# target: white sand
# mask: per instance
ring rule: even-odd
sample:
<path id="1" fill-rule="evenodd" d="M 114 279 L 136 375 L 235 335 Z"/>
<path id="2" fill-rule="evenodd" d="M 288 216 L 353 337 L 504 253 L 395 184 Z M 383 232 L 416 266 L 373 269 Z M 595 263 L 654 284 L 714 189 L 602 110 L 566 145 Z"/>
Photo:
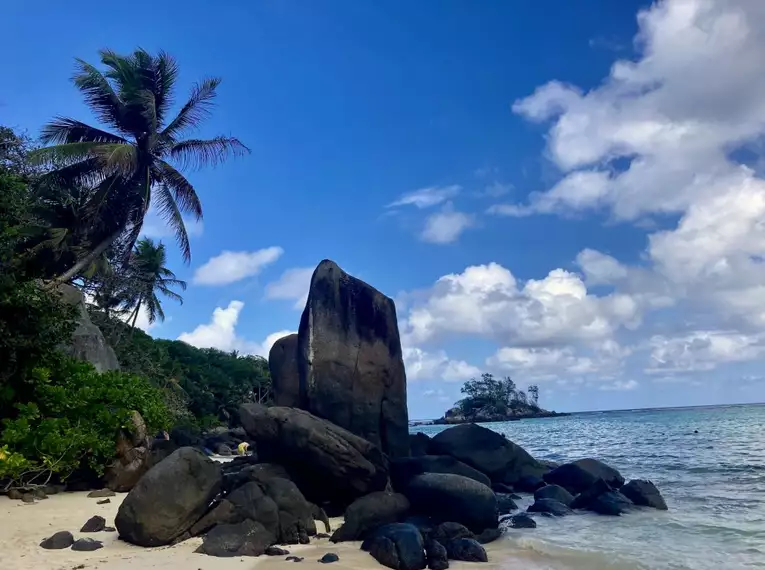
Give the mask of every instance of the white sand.
<path id="1" fill-rule="evenodd" d="M 117 532 L 80 533 L 79 529 L 93 515 L 104 516 L 107 526 L 113 526 L 114 517 L 125 494 L 119 494 L 107 505 L 96 505 L 97 499 L 86 498 L 87 493 L 64 493 L 33 504 L 27 504 L 0 496 L 0 570 L 72 570 L 76 568 L 108 570 L 225 570 L 229 569 L 248 570 L 256 567 L 260 570 L 302 570 L 309 568 L 328 570 L 380 570 L 384 568 L 367 553 L 360 550 L 359 543 L 332 544 L 326 539 L 312 539 L 311 545 L 296 545 L 286 547 L 292 554 L 306 559 L 297 566 L 279 557 L 255 557 L 219 558 L 193 553 L 201 543 L 201 539 L 195 538 L 174 546 L 149 549 L 134 546 L 117 539 Z M 38 545 L 41 541 L 56 532 L 65 530 L 71 531 L 75 538 L 88 537 L 103 541 L 105 547 L 95 552 L 77 552 L 69 550 L 45 550 Z M 450 562 L 450 569 L 471 568 L 486 570 L 500 566 L 498 556 L 492 556 L 495 544 L 487 547 L 492 565 Z M 341 558 L 329 566 L 317 563 L 318 559 L 328 552 L 334 552 Z M 332 519 L 332 529 L 340 525 L 341 519 Z M 323 525 L 318 523 L 319 532 L 323 531 Z"/>

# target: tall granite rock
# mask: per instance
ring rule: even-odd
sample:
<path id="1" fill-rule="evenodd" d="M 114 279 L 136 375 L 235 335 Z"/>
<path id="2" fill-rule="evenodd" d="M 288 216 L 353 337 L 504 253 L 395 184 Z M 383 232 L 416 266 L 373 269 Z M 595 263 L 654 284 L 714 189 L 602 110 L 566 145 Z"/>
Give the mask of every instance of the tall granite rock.
<path id="1" fill-rule="evenodd" d="M 316 416 L 326 419 L 375 444 L 391 457 L 408 456 L 409 450 L 406 380 L 394 301 L 366 283 L 345 273 L 336 263 L 325 259 L 317 267 L 312 277 L 307 303 L 301 318 L 298 336 L 297 359 L 302 407 Z"/>
<path id="2" fill-rule="evenodd" d="M 300 397 L 299 376 L 297 359 L 298 347 L 298 334 L 292 334 L 276 340 L 269 353 L 268 362 L 274 396 L 274 402 L 275 406 L 281 406 L 302 408 Z"/>
<path id="3" fill-rule="evenodd" d="M 61 284 L 58 289 L 65 303 L 76 306 L 78 310 L 76 321 L 76 328 L 72 335 L 71 341 L 61 349 L 73 357 L 90 362 L 100 372 L 119 369 L 119 363 L 112 347 L 108 345 L 100 329 L 92 323 L 88 314 L 83 295 L 79 289 L 67 284 Z"/>

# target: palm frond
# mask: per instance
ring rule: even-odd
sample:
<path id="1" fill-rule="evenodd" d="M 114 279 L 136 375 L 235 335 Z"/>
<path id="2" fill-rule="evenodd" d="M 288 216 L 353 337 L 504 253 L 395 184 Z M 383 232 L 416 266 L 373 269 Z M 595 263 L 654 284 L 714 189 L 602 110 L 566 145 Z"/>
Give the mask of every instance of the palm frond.
<path id="1" fill-rule="evenodd" d="M 43 144 L 58 144 L 86 142 L 127 144 L 129 142 L 121 137 L 108 132 L 88 125 L 82 122 L 69 118 L 58 116 L 49 123 L 43 127 L 40 138 Z"/>
<path id="2" fill-rule="evenodd" d="M 240 156 L 250 153 L 250 149 L 234 137 L 227 137 L 219 136 L 212 139 L 205 140 L 197 139 L 191 139 L 174 144 L 170 148 L 170 156 L 180 164 L 182 169 L 189 167 L 197 169 L 206 166 L 215 166 L 231 156 Z"/>
<path id="3" fill-rule="evenodd" d="M 95 149 L 105 143 L 95 142 L 72 142 L 39 148 L 33 151 L 29 154 L 30 159 L 33 164 L 43 166 L 52 166 L 53 168 L 66 166 L 89 159 L 95 158 Z"/>
<path id="4" fill-rule="evenodd" d="M 155 164 L 158 181 L 166 186 L 172 191 L 175 202 L 178 208 L 181 212 L 191 214 L 197 221 L 201 220 L 203 215 L 201 203 L 192 184 L 180 172 L 167 162 L 158 159 Z"/>
<path id="5" fill-rule="evenodd" d="M 160 286 L 159 285 L 158 289 L 163 295 L 183 305 L 183 300 L 182 296 L 166 287 Z M 185 282 L 179 282 L 184 284 L 183 285 L 182 289 L 185 290 Z"/>
<path id="6" fill-rule="evenodd" d="M 178 287 L 185 291 L 187 287 L 187 283 L 185 281 L 178 279 L 170 279 L 162 278 L 158 280 L 160 289 L 166 289 L 170 287 Z"/>
<path id="7" fill-rule="evenodd" d="M 87 104 L 101 122 L 109 125 L 124 133 L 128 132 L 123 123 L 123 117 L 125 113 L 124 105 L 108 80 L 97 68 L 81 59 L 76 59 L 76 72 L 72 79 L 73 82 L 83 95 Z"/>
<path id="8" fill-rule="evenodd" d="M 169 110 L 173 103 L 173 97 L 174 87 L 179 74 L 178 64 L 174 58 L 164 51 L 160 51 L 157 56 L 153 58 L 153 64 L 152 69 L 153 73 L 152 82 L 154 86 L 152 90 L 154 95 L 157 120 L 160 125 L 164 124 L 164 121 Z"/>
<path id="9" fill-rule="evenodd" d="M 206 78 L 200 83 L 195 84 L 192 89 L 191 95 L 178 114 L 167 126 L 162 132 L 162 136 L 172 143 L 176 142 L 177 138 L 187 131 L 196 127 L 206 118 L 210 116 L 216 94 L 216 90 L 221 81 L 219 78 Z"/>
<path id="10" fill-rule="evenodd" d="M 190 263 L 191 256 L 189 238 L 182 215 L 171 189 L 166 184 L 161 184 L 158 188 L 155 197 L 160 215 L 175 233 L 176 241 L 180 249 L 185 263 Z"/>

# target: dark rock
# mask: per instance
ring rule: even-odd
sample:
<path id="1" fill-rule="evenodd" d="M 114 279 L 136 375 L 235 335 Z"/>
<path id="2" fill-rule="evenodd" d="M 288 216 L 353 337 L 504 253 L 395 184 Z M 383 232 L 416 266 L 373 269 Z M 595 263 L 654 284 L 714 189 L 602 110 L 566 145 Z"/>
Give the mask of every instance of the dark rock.
<path id="1" fill-rule="evenodd" d="M 32 492 L 33 495 L 35 499 L 41 500 L 48 499 L 48 497 L 43 488 L 35 488 Z"/>
<path id="2" fill-rule="evenodd" d="M 88 552 L 98 550 L 103 548 L 103 543 L 99 541 L 92 538 L 81 538 L 72 543 L 71 549 L 74 551 Z"/>
<path id="3" fill-rule="evenodd" d="M 501 528 L 488 528 L 483 531 L 475 537 L 476 541 L 482 544 L 487 544 L 493 542 L 501 537 L 503 533 Z"/>
<path id="4" fill-rule="evenodd" d="M 46 485 L 43 489 L 48 496 L 54 495 L 58 494 L 63 491 L 63 486 L 61 485 Z"/>
<path id="5" fill-rule="evenodd" d="M 115 527 L 107 526 L 102 530 L 105 532 L 116 532 L 116 528 Z"/>
<path id="6" fill-rule="evenodd" d="M 288 550 L 274 546 L 270 546 L 264 550 L 264 554 L 268 556 L 285 556 L 291 554 Z"/>
<path id="7" fill-rule="evenodd" d="M 102 517 L 97 515 L 90 518 L 83 526 L 80 530 L 80 532 L 85 533 L 92 533 L 99 532 L 103 531 L 106 525 L 106 520 Z"/>
<path id="8" fill-rule="evenodd" d="M 215 449 L 215 453 L 220 456 L 227 457 L 233 455 L 233 452 L 230 446 L 224 443 L 220 443 L 222 444 L 217 445 Z"/>
<path id="9" fill-rule="evenodd" d="M 526 475 L 519 478 L 515 483 L 515 489 L 521 492 L 534 493 L 538 489 L 545 486 L 545 482 L 541 475 Z"/>
<path id="10" fill-rule="evenodd" d="M 604 493 L 611 491 L 610 487 L 606 482 L 601 479 L 597 479 L 590 487 L 576 496 L 570 506 L 575 509 L 586 509 L 599 496 Z"/>
<path id="11" fill-rule="evenodd" d="M 87 496 L 89 498 L 97 498 L 112 497 L 116 496 L 116 493 L 110 489 L 102 489 L 100 490 L 91 491 Z"/>
<path id="12" fill-rule="evenodd" d="M 300 395 L 300 384 L 298 366 L 298 334 L 292 334 L 279 338 L 273 345 L 268 356 L 268 361 L 274 397 L 274 405 L 300 408 L 304 407 Z"/>
<path id="13" fill-rule="evenodd" d="M 126 492 L 132 489 L 151 466 L 151 455 L 150 450 L 151 442 L 144 420 L 138 412 L 134 411 L 127 428 L 120 430 L 117 440 L 115 459 L 107 468 L 104 476 L 104 480 L 107 488 L 113 491 Z"/>
<path id="14" fill-rule="evenodd" d="M 514 487 L 503 483 L 491 483 L 491 487 L 494 492 L 500 494 L 513 494 L 515 490 Z"/>
<path id="15" fill-rule="evenodd" d="M 434 519 L 433 517 L 421 515 L 412 515 L 405 518 L 402 522 L 408 524 L 415 526 L 420 532 L 424 542 L 427 542 L 431 537 L 434 530 L 442 521 Z"/>
<path id="16" fill-rule="evenodd" d="M 370 530 L 383 525 L 400 521 L 406 516 L 410 508 L 409 500 L 402 494 L 382 492 L 376 492 L 356 500 L 346 510 L 343 525 L 336 530 L 331 540 L 337 542 L 363 539 L 364 535 Z"/>
<path id="17" fill-rule="evenodd" d="M 394 302 L 371 286 L 345 272 L 333 261 L 325 260 L 318 265 L 312 277 L 306 306 L 302 315 L 298 335 L 298 364 L 301 400 L 307 410 L 369 441 L 391 457 L 409 456 L 409 440 L 406 379 Z"/>
<path id="18" fill-rule="evenodd" d="M 333 563 L 339 561 L 339 557 L 337 554 L 333 553 L 328 553 L 324 555 L 323 555 L 321 559 L 318 560 L 319 563 L 326 564 Z"/>
<path id="19" fill-rule="evenodd" d="M 528 508 L 528 512 L 547 513 L 557 516 L 563 516 L 571 514 L 573 512 L 570 507 L 553 499 L 545 498 L 540 499 L 536 499 L 534 503 Z"/>
<path id="20" fill-rule="evenodd" d="M 610 491 L 601 494 L 588 505 L 587 509 L 602 515 L 618 516 L 626 512 L 632 508 L 634 504 L 624 495 L 618 491 Z"/>
<path id="21" fill-rule="evenodd" d="M 485 550 L 482 545 L 475 540 L 470 538 L 459 538 L 451 541 L 445 545 L 447 553 L 449 559 L 470 562 L 488 562 L 488 557 Z"/>
<path id="22" fill-rule="evenodd" d="M 431 448 L 434 453 L 450 455 L 487 475 L 493 483 L 502 483 L 513 485 L 526 476 L 541 476 L 548 468 L 538 462 L 521 447 L 496 432 L 474 424 L 463 424 L 442 431 L 432 439 Z"/>
<path id="23" fill-rule="evenodd" d="M 69 548 L 74 542 L 73 535 L 68 531 L 60 531 L 42 541 L 39 545 L 45 549 L 62 549 Z"/>
<path id="24" fill-rule="evenodd" d="M 23 496 L 23 493 L 18 489 L 10 489 L 7 493 L 7 497 L 11 500 L 21 500 Z"/>
<path id="25" fill-rule="evenodd" d="M 487 486 L 491 486 L 491 481 L 486 475 L 449 455 L 422 455 L 424 456 L 394 459 L 390 461 L 390 470 L 391 482 L 395 490 L 403 490 L 412 478 L 423 473 L 450 473 L 470 478 Z"/>
<path id="26" fill-rule="evenodd" d="M 168 544 L 188 530 L 202 516 L 221 487 L 221 473 L 219 464 L 206 457 L 198 450 L 191 448 L 181 448 L 148 472 L 129 493 L 121 505 L 114 521 L 122 539 L 137 545 L 150 547 Z"/>
<path id="27" fill-rule="evenodd" d="M 404 493 L 409 500 L 414 511 L 436 517 L 442 520 L 459 522 L 472 530 L 477 531 L 497 526 L 497 502 L 494 494 L 489 487 L 463 476 L 451 474 L 435 473 L 425 473 L 416 477 L 411 480 Z"/>
<path id="28" fill-rule="evenodd" d="M 409 435 L 410 451 L 410 456 L 415 457 L 426 455 L 429 455 L 431 439 L 427 434 L 420 432 Z"/>
<path id="29" fill-rule="evenodd" d="M 537 490 L 534 495 L 535 499 L 552 499 L 564 504 L 565 505 L 570 507 L 574 500 L 574 496 L 561 486 L 557 485 L 547 485 Z"/>
<path id="30" fill-rule="evenodd" d="M 312 511 L 312 515 L 314 519 L 323 523 L 326 533 L 330 533 L 331 529 L 330 522 L 327 513 L 320 507 L 314 504 L 311 504 Z"/>
<path id="31" fill-rule="evenodd" d="M 169 432 L 170 441 L 178 447 L 202 447 L 203 441 L 198 432 L 189 428 L 180 426 L 176 426 Z"/>
<path id="32" fill-rule="evenodd" d="M 77 307 L 76 327 L 69 342 L 61 348 L 69 355 L 77 359 L 89 362 L 100 372 L 112 370 L 119 370 L 119 363 L 112 347 L 108 345 L 100 329 L 90 319 L 83 294 L 78 288 L 68 284 L 62 284 L 58 286 L 58 290 L 64 303 Z"/>
<path id="33" fill-rule="evenodd" d="M 302 557 L 293 556 L 289 556 L 284 560 L 288 561 L 297 562 L 301 562 L 305 559 Z"/>
<path id="34" fill-rule="evenodd" d="M 644 480 L 631 480 L 620 489 L 621 493 L 636 505 L 650 507 L 661 510 L 667 510 L 668 508 L 664 499 L 656 486 L 652 482 Z"/>
<path id="35" fill-rule="evenodd" d="M 329 539 L 331 538 L 329 534 L 323 533 L 317 533 L 315 537 L 317 539 Z"/>
<path id="36" fill-rule="evenodd" d="M 150 467 L 156 465 L 168 457 L 180 447 L 174 441 L 163 439 L 155 439 L 152 443 L 149 455 L 149 463 Z"/>
<path id="37" fill-rule="evenodd" d="M 100 500 L 95 503 L 98 505 L 110 504 L 111 503 L 110 499 L 107 498 L 107 499 Z"/>
<path id="38" fill-rule="evenodd" d="M 23 493 L 21 497 L 21 501 L 25 503 L 34 503 L 35 501 L 35 497 L 33 493 Z"/>
<path id="39" fill-rule="evenodd" d="M 201 534 L 212 527 L 223 525 L 234 525 L 247 520 L 251 520 L 260 524 L 278 540 L 280 525 L 279 508 L 273 499 L 265 494 L 260 484 L 256 482 L 249 482 L 231 493 L 200 519 L 190 528 L 190 535 L 195 536 Z"/>
<path id="40" fill-rule="evenodd" d="M 226 469 L 226 466 L 236 462 L 232 462 L 223 466 L 223 491 L 227 493 L 251 481 L 262 483 L 276 477 L 284 479 L 290 479 L 290 476 L 284 467 L 274 464 L 268 463 L 254 464 L 256 465 L 241 464 L 241 469 L 235 471 L 232 469 Z"/>
<path id="41" fill-rule="evenodd" d="M 612 489 L 619 489 L 624 483 L 624 479 L 617 470 L 597 460 L 588 458 L 561 465 L 544 475 L 544 480 L 549 484 L 559 485 L 573 494 L 581 493 L 592 486 L 597 479 L 603 479 Z"/>
<path id="42" fill-rule="evenodd" d="M 517 505 L 510 495 L 495 493 L 497 501 L 497 511 L 499 515 L 504 515 L 518 509 Z"/>
<path id="43" fill-rule="evenodd" d="M 519 529 L 524 528 L 536 528 L 536 522 L 528 514 L 520 513 L 513 516 L 509 519 L 511 528 Z"/>
<path id="44" fill-rule="evenodd" d="M 430 534 L 430 539 L 437 541 L 442 544 L 461 538 L 475 538 L 473 533 L 463 525 L 453 522 L 444 522 L 435 527 Z"/>
<path id="45" fill-rule="evenodd" d="M 304 411 L 291 408 L 277 407 L 266 408 L 256 404 L 244 404 L 240 410 L 242 422 L 249 435 L 257 442 L 259 453 L 264 460 L 275 462 L 286 467 L 292 479 L 309 499 L 318 504 L 329 502 L 345 507 L 358 498 L 372 492 L 385 490 L 388 480 L 387 461 L 380 449 L 369 442 L 329 422 Z"/>
<path id="46" fill-rule="evenodd" d="M 426 545 L 426 551 L 427 567 L 433 570 L 445 570 L 449 568 L 448 555 L 445 547 L 439 542 L 431 539 Z"/>
<path id="47" fill-rule="evenodd" d="M 369 552 L 380 563 L 397 570 L 420 570 L 425 568 L 426 562 L 423 539 L 418 529 L 414 525 L 402 523 L 395 523 L 380 527 L 371 532 L 361 545 L 362 550 Z"/>
<path id="48" fill-rule="evenodd" d="M 203 542 L 196 552 L 218 557 L 253 556 L 258 556 L 262 554 L 276 541 L 276 537 L 272 534 L 260 523 L 248 519 L 236 524 L 220 524 L 211 529 L 204 538 Z"/>
<path id="49" fill-rule="evenodd" d="M 280 541 L 285 544 L 307 543 L 308 537 L 316 534 L 316 525 L 313 517 L 314 505 L 308 502 L 292 480 L 276 477 L 264 481 L 261 485 L 267 496 L 271 498 L 277 506 L 279 519 L 279 532 L 275 534 Z"/>

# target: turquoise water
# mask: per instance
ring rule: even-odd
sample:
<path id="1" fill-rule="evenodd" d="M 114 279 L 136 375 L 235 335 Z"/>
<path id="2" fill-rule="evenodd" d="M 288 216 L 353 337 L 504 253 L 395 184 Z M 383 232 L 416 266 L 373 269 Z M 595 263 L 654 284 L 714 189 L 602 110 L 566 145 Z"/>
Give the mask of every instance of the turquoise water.
<path id="1" fill-rule="evenodd" d="M 504 569 L 599 569 L 714 570 L 748 568 L 765 568 L 765 405 L 731 406 L 577 414 L 567 417 L 484 424 L 521 445 L 535 457 L 562 462 L 584 457 L 599 458 L 619 469 L 625 479 L 642 478 L 651 480 L 659 487 L 669 506 L 669 512 L 645 510 L 615 518 L 584 514 L 557 519 L 537 518 L 538 529 L 513 530 L 498 544 L 492 545 L 490 552 L 492 566 Z M 433 435 L 444 426 L 418 426 L 411 429 Z"/>

